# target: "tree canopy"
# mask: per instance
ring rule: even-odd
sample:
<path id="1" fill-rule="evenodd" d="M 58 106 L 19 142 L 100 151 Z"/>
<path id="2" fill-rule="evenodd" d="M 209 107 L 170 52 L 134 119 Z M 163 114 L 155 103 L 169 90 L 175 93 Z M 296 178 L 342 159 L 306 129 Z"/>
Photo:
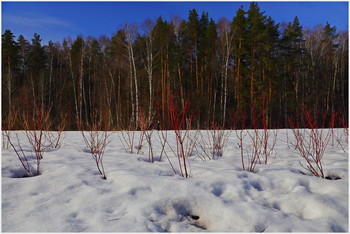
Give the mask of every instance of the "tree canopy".
<path id="1" fill-rule="evenodd" d="M 89 121 L 94 110 L 100 110 L 109 129 L 123 129 L 133 126 L 137 130 L 138 111 L 142 110 L 161 124 L 163 128 L 167 128 L 167 117 L 164 111 L 170 92 L 174 94 L 180 107 L 188 100 L 193 111 L 199 113 L 192 127 L 207 128 L 214 122 L 228 128 L 233 127 L 230 118 L 231 114 L 239 111 L 247 114 L 247 122 L 252 121 L 256 112 L 265 113 L 269 128 L 288 127 L 288 118 L 296 116 L 300 107 L 304 106 L 316 113 L 335 112 L 347 119 L 348 111 L 348 32 L 340 32 L 333 26 L 328 23 L 311 28 L 303 28 L 297 16 L 290 22 L 276 23 L 272 18 L 260 10 L 258 3 L 251 3 L 249 9 L 239 8 L 230 20 L 224 17 L 215 22 L 207 12 L 198 13 L 196 9 L 189 10 L 187 20 L 175 15 L 169 22 L 160 17 L 154 21 L 149 19 L 139 24 L 126 24 L 118 29 L 112 37 L 103 35 L 98 38 L 79 36 L 74 39 L 66 38 L 61 42 L 50 42 L 46 45 L 42 45 L 42 39 L 36 32 L 29 41 L 20 34 L 17 38 L 8 28 L 2 36 L 2 118 L 4 125 L 12 118 L 15 112 L 21 112 L 24 103 L 34 107 L 40 104 L 46 108 L 52 108 L 51 118 L 68 113 L 68 129 L 73 130 L 77 129 L 76 121 Z"/>

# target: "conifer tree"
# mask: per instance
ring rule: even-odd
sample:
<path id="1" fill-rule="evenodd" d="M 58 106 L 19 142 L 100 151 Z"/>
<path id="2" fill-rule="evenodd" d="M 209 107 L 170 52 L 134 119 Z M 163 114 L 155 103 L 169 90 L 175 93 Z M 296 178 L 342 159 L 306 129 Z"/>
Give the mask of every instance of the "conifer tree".
<path id="1" fill-rule="evenodd" d="M 10 30 L 6 30 L 2 36 L 2 88 L 3 100 L 7 100 L 7 105 L 3 105 L 2 113 L 7 112 L 7 120 L 8 124 L 12 117 L 12 100 L 14 79 L 14 75 L 15 71 L 18 61 L 18 47 L 15 41 L 15 37 Z"/>
<path id="2" fill-rule="evenodd" d="M 266 18 L 261 11 L 257 3 L 252 2 L 248 11 L 247 12 L 247 40 L 250 42 L 247 46 L 247 50 L 249 51 L 248 56 L 249 75 L 250 89 L 250 106 L 254 103 L 256 98 L 256 94 L 258 91 L 256 86 L 257 86 L 256 82 L 258 78 L 259 66 L 260 63 L 258 62 L 261 58 L 262 53 L 264 44 L 264 38 L 266 34 L 266 25 L 265 27 Z"/>
<path id="3" fill-rule="evenodd" d="M 236 65 L 235 68 L 235 91 L 234 93 L 236 106 L 238 109 L 242 109 L 244 105 L 243 97 L 249 96 L 244 92 L 249 88 L 243 84 L 242 77 L 246 77 L 246 73 L 245 69 L 247 60 L 248 53 L 247 46 L 248 41 L 247 38 L 247 20 L 245 16 L 246 12 L 244 11 L 242 5 L 237 11 L 235 16 L 232 21 L 231 26 L 233 34 L 233 39 L 234 37 L 233 44 L 235 53 L 234 54 L 234 60 Z"/>
<path id="4" fill-rule="evenodd" d="M 149 120 L 154 114 L 164 130 L 167 126 L 167 117 L 165 108 L 169 90 L 179 96 L 179 105 L 185 108 L 185 100 L 190 97 L 190 109 L 201 112 L 193 123 L 199 128 L 208 128 L 212 121 L 224 124 L 228 112 L 238 110 L 244 111 L 248 115 L 247 126 L 252 119 L 254 113 L 264 114 L 265 126 L 276 127 L 275 123 L 281 123 L 280 127 L 288 127 L 288 120 L 297 110 L 299 105 L 305 106 L 315 114 L 320 112 L 335 111 L 345 118 L 348 114 L 348 33 L 339 31 L 328 23 L 308 29 L 302 27 L 298 18 L 280 27 L 273 19 L 260 10 L 258 3 L 251 3 L 248 9 L 239 8 L 232 17 L 232 22 L 223 18 L 216 22 L 210 18 L 207 12 L 198 13 L 196 9 L 189 10 L 187 19 L 172 17 L 169 23 L 160 16 L 156 21 L 146 20 L 143 24 L 143 33 L 137 25 L 130 24 L 120 27 L 112 37 L 102 36 L 98 38 L 78 36 L 75 40 L 66 37 L 61 44 L 50 41 L 43 46 L 40 35 L 35 34 L 29 43 L 21 34 L 17 40 L 9 29 L 2 36 L 2 110 L 3 122 L 11 119 L 13 107 L 19 109 L 21 100 L 28 100 L 28 104 L 40 105 L 44 107 L 52 107 L 51 117 L 69 111 L 68 128 L 72 130 L 76 129 L 76 119 L 81 123 L 90 121 L 91 113 L 98 109 L 103 115 L 103 120 L 110 129 L 115 128 L 136 129 L 139 107 L 148 113 Z"/>
<path id="5" fill-rule="evenodd" d="M 295 106 L 295 102 L 298 105 L 304 105 L 300 101 L 301 83 L 302 55 L 303 51 L 302 47 L 303 37 L 303 32 L 302 27 L 297 16 L 296 16 L 293 21 L 288 23 L 287 27 L 283 30 L 282 35 L 280 46 L 280 55 L 282 59 L 282 69 L 281 73 L 283 77 L 282 82 L 278 83 L 278 87 L 281 87 L 279 95 L 281 100 L 280 102 L 283 103 L 283 110 L 279 110 L 283 113 L 284 118 L 283 119 L 284 123 L 287 123 L 287 119 L 290 113 L 296 112 Z"/>
<path id="6" fill-rule="evenodd" d="M 45 103 L 45 91 L 47 83 L 45 79 L 45 72 L 47 59 L 44 48 L 41 44 L 42 39 L 39 34 L 35 33 L 32 38 L 31 43 L 30 51 L 28 57 L 28 65 L 29 79 L 31 83 L 32 92 L 33 96 L 33 104 L 34 108 L 39 103 L 43 107 L 48 103 Z"/>

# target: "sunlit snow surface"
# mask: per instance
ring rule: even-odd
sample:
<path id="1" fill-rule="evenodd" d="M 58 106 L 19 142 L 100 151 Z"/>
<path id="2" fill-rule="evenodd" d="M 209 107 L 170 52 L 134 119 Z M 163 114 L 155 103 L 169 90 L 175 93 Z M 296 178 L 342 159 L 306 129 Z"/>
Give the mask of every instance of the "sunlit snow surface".
<path id="1" fill-rule="evenodd" d="M 47 149 L 41 162 L 42 174 L 36 177 L 19 178 L 25 173 L 12 148 L 2 150 L 2 231 L 7 232 L 159 232 L 167 231 L 176 232 L 303 232 L 348 232 L 348 145 L 343 135 L 343 130 L 339 129 L 337 133 L 346 152 L 335 142 L 330 142 L 323 159 L 325 174 L 342 177 L 338 180 L 328 180 L 311 176 L 299 164 L 305 165 L 304 161 L 292 148 L 288 148 L 286 141 L 286 130 L 279 130 L 277 143 L 274 152 L 267 165 L 258 163 L 255 173 L 243 171 L 241 165 L 240 151 L 236 134 L 232 131 L 222 158 L 202 161 L 194 151 L 190 159 L 190 178 L 184 178 L 174 174 L 164 154 L 161 162 L 149 163 L 146 140 L 140 154 L 130 154 L 125 151 L 117 132 L 112 133 L 105 152 L 104 163 L 107 176 L 107 181 L 100 178 L 94 161 L 86 149 L 80 132 L 66 132 L 60 149 Z M 155 131 L 152 138 L 154 154 L 158 160 L 161 150 L 158 135 Z M 19 132 L 11 132 L 12 139 L 18 133 L 24 151 L 29 151 L 29 145 L 24 135 Z M 174 167 L 178 168 L 176 159 L 167 145 L 166 150 L 173 163 Z M 168 132 L 168 141 L 175 147 L 174 133 Z"/>

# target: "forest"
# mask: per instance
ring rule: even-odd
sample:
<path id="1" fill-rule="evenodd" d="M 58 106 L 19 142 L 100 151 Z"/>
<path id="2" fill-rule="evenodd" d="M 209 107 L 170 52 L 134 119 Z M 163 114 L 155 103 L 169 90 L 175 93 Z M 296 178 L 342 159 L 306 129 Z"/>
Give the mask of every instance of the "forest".
<path id="1" fill-rule="evenodd" d="M 337 116 L 336 127 L 346 127 L 348 119 L 348 31 L 339 31 L 328 23 L 311 28 L 303 28 L 297 17 L 291 22 L 276 23 L 271 17 L 262 12 L 257 3 L 251 3 L 249 9 L 239 8 L 231 18 L 222 17 L 216 22 L 205 12 L 200 13 L 195 9 L 190 10 L 186 20 L 174 15 L 168 22 L 161 17 L 155 20 L 147 19 L 137 24 L 128 23 L 123 25 L 110 37 L 102 35 L 98 38 L 80 35 L 74 39 L 67 37 L 61 42 L 49 42 L 43 46 L 41 37 L 37 33 L 30 39 L 14 35 L 8 28 L 2 36 L 2 129 L 22 129 L 25 117 L 39 118 L 40 113 L 46 112 L 45 120 L 50 119 L 51 123 L 47 130 L 56 130 L 63 121 L 65 130 L 76 130 L 90 126 L 97 113 L 105 128 L 109 130 L 140 130 L 140 119 L 149 119 L 149 128 L 170 129 L 169 109 L 175 108 L 178 113 L 186 112 L 188 128 L 197 129 L 210 129 L 214 124 L 223 128 L 231 128 L 249 127 L 255 124 L 257 118 L 262 119 L 263 125 L 269 128 L 289 128 L 291 119 L 301 127 L 304 122 L 301 109 L 314 115 L 319 127 L 328 127 L 328 119 Z"/>

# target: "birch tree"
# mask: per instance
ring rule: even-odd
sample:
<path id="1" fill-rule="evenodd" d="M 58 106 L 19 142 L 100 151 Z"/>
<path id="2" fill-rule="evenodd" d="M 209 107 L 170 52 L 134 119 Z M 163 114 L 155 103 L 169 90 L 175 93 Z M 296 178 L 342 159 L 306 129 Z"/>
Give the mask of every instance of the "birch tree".
<path id="1" fill-rule="evenodd" d="M 221 62 L 221 75 L 222 79 L 221 84 L 221 98 L 220 102 L 222 109 L 222 123 L 224 126 L 226 119 L 227 97 L 228 72 L 230 63 L 231 55 L 233 47 L 232 43 L 233 41 L 233 34 L 231 31 L 230 22 L 226 19 L 228 18 L 220 18 L 218 22 L 217 31 L 218 29 L 219 45 L 219 55 Z"/>
<path id="2" fill-rule="evenodd" d="M 149 90 L 149 107 L 148 120 L 150 121 L 152 117 L 153 113 L 153 79 L 154 59 L 157 54 L 154 54 L 154 46 L 153 48 L 155 34 L 154 30 L 155 24 L 155 22 L 150 19 L 147 19 L 143 22 L 142 27 L 145 34 L 144 36 L 145 38 L 145 49 L 143 61 L 148 78 Z"/>
<path id="3" fill-rule="evenodd" d="M 126 39 L 126 47 L 128 52 L 129 66 L 130 71 L 129 71 L 131 83 L 131 90 L 132 112 L 132 123 L 134 123 L 134 127 L 138 126 L 138 122 L 139 100 L 139 94 L 137 76 L 137 72 L 135 63 L 134 48 L 134 42 L 137 36 L 137 26 L 134 24 L 125 24 L 124 28 Z M 135 102 L 134 104 L 133 97 L 133 83 L 134 81 L 135 89 Z"/>
<path id="4" fill-rule="evenodd" d="M 182 45 L 181 36 L 183 32 L 182 31 L 184 30 L 181 30 L 184 23 L 184 21 L 181 17 L 177 16 L 173 16 L 171 19 L 171 24 L 173 32 L 175 36 L 175 53 L 177 75 L 179 80 L 181 103 L 183 108 L 185 104 L 185 99 L 184 94 L 182 76 L 182 67 L 180 63 L 181 58 L 181 56 L 182 58 L 180 49 Z"/>

